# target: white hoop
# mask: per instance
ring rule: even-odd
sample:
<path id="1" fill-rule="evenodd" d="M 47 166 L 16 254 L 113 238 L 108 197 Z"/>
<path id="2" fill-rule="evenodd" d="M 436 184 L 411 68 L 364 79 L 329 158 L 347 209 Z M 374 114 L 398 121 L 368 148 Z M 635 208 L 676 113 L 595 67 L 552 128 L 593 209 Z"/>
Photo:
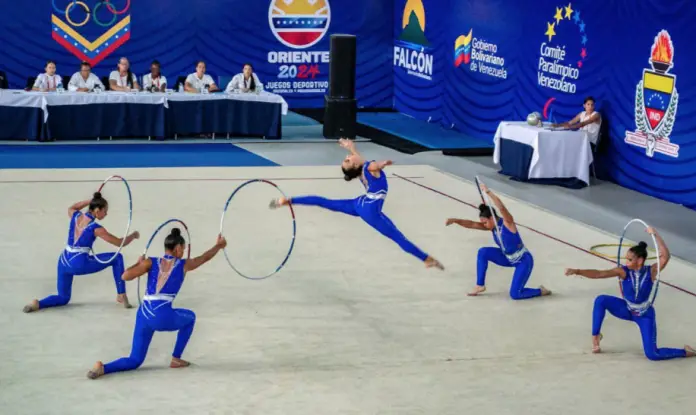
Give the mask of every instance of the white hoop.
<path id="1" fill-rule="evenodd" d="M 654 234 L 651 234 L 653 244 L 657 259 L 657 270 L 652 289 L 647 301 L 640 304 L 634 308 L 641 314 L 648 310 L 653 304 L 656 298 L 660 280 L 660 270 L 661 266 L 660 261 L 660 253 L 656 238 Z M 646 230 L 650 227 L 642 219 L 635 218 L 628 222 L 623 229 L 618 248 L 617 259 L 617 267 L 621 267 L 621 253 L 623 241 L 626 233 L 631 224 L 635 222 L 642 224 Z M 619 286 L 622 296 L 629 304 L 635 304 L 626 299 L 620 282 Z"/>
<path id="2" fill-rule="evenodd" d="M 501 246 L 501 249 L 505 252 L 502 236 L 502 229 L 498 226 L 499 218 L 495 211 L 494 205 L 491 202 L 489 197 L 486 193 L 481 190 L 481 186 L 482 182 L 477 175 L 475 177 L 475 181 L 479 192 L 483 202 L 491 211 L 492 217 L 493 215 L 494 221 L 495 231 Z"/>
<path id="3" fill-rule="evenodd" d="M 168 220 L 163 223 L 154 231 L 141 255 L 142 258 L 147 258 L 147 253 L 153 242 L 155 238 L 162 229 L 167 225 L 171 223 L 177 223 L 181 225 L 186 233 L 187 238 L 185 238 L 187 245 L 187 260 L 190 260 L 191 254 L 191 236 L 188 227 L 183 221 L 173 218 Z M 137 292 L 139 304 L 142 305 L 142 298 L 140 286 L 140 282 L 143 278 L 143 276 L 138 278 Z M 145 285 L 145 292 L 147 288 L 147 273 L 144 276 L 146 280 Z"/>
<path id="4" fill-rule="evenodd" d="M 129 216 L 128 221 L 126 227 L 125 233 L 121 240 L 122 240 L 121 244 L 118 249 L 111 258 L 104 262 L 100 260 L 93 250 L 91 251 L 92 255 L 96 261 L 102 264 L 108 264 L 112 262 L 120 253 L 125 244 L 129 231 L 132 221 L 133 205 L 132 200 L 132 196 L 130 188 L 128 182 L 122 177 L 118 175 L 112 175 L 105 180 L 99 188 L 97 192 L 101 192 L 104 187 L 106 183 L 115 178 L 119 179 L 125 184 L 128 195 L 129 201 Z"/>

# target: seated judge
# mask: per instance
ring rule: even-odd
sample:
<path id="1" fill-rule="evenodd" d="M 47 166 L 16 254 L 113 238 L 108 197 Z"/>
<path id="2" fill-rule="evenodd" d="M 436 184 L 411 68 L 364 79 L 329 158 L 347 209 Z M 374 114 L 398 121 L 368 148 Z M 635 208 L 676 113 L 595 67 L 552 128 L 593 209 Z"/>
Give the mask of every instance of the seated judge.
<path id="1" fill-rule="evenodd" d="M 159 92 L 165 92 L 167 84 L 167 80 L 165 76 L 161 75 L 160 67 L 160 63 L 156 60 L 151 63 L 151 73 L 147 74 L 143 77 L 143 87 L 146 91 Z"/>
<path id="2" fill-rule="evenodd" d="M 120 91 L 129 92 L 133 90 L 139 90 L 140 88 L 135 75 L 130 71 L 130 64 L 127 58 L 124 57 L 120 58 L 117 66 L 117 70 L 111 72 L 109 77 L 110 89 L 113 91 Z"/>
<path id="3" fill-rule="evenodd" d="M 590 142 L 596 145 L 599 134 L 601 121 L 601 117 L 599 113 L 595 111 L 595 99 L 592 97 L 587 97 L 584 101 L 584 111 L 575 116 L 572 120 L 564 123 L 552 124 L 552 127 L 561 127 L 573 129 L 580 129 L 586 133 Z"/>
<path id="4" fill-rule="evenodd" d="M 248 63 L 243 66 L 243 72 L 234 76 L 225 89 L 227 93 L 238 92 L 246 93 L 263 91 L 263 85 L 257 76 L 253 71 L 253 66 Z"/>
<path id="5" fill-rule="evenodd" d="M 82 62 L 81 65 L 80 72 L 75 73 L 71 78 L 68 85 L 68 90 L 74 92 L 92 92 L 96 86 L 103 90 L 106 89 L 105 88 L 100 79 L 95 74 L 91 73 L 91 65 L 87 62 Z"/>
<path id="6" fill-rule="evenodd" d="M 59 83 L 62 84 L 62 80 L 61 76 L 56 74 L 56 66 L 55 62 L 49 60 L 45 67 L 45 73 L 39 74 L 36 79 L 33 86 L 32 90 L 45 92 L 56 91 L 57 86 Z"/>
<path id="7" fill-rule="evenodd" d="M 196 70 L 197 71 L 187 76 L 185 83 L 185 92 L 200 93 L 207 88 L 209 92 L 214 92 L 219 90 L 219 89 L 210 75 L 206 74 L 206 65 L 204 61 L 197 61 Z"/>

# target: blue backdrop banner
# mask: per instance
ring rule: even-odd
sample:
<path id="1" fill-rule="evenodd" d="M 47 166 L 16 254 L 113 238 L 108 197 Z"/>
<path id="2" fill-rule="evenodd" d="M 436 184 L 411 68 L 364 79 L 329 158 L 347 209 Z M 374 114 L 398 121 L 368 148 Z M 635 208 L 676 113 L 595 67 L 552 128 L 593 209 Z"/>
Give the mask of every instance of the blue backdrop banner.
<path id="1" fill-rule="evenodd" d="M 499 122 L 505 120 L 524 120 L 531 111 L 541 112 L 544 122 L 567 121 L 581 112 L 584 97 L 593 96 L 609 132 L 604 169 L 621 185 L 696 209 L 696 54 L 690 52 L 690 42 L 696 38 L 696 7 L 688 0 L 610 0 L 600 3 L 588 0 L 575 1 L 539 0 L 528 2 L 513 0 L 394 0 L 394 53 L 393 57 L 395 105 L 398 110 L 418 118 L 436 121 L 476 138 L 492 139 Z"/>
<path id="2" fill-rule="evenodd" d="M 355 0 L 211 0 L 182 1 L 178 0 L 137 1 L 125 0 L 41 0 L 31 1 L 4 2 L 0 20 L 0 70 L 5 71 L 13 88 L 23 88 L 28 77 L 41 73 L 48 59 L 56 61 L 59 75 L 68 76 L 79 70 L 79 62 L 84 60 L 92 64 L 97 75 L 105 76 L 116 67 L 119 56 L 129 57 L 133 72 L 141 76 L 149 72 L 150 63 L 155 59 L 161 62 L 163 73 L 172 85 L 178 77 L 195 72 L 195 62 L 202 58 L 207 64 L 207 70 L 217 82 L 219 76 L 230 77 L 240 72 L 244 63 L 250 63 L 268 90 L 283 95 L 291 107 L 300 108 L 322 107 L 328 86 L 330 35 L 334 33 L 356 34 L 358 41 L 358 56 L 356 82 L 358 105 L 364 107 L 392 107 L 393 79 L 390 67 L 393 23 L 391 19 L 393 7 L 391 1 Z"/>

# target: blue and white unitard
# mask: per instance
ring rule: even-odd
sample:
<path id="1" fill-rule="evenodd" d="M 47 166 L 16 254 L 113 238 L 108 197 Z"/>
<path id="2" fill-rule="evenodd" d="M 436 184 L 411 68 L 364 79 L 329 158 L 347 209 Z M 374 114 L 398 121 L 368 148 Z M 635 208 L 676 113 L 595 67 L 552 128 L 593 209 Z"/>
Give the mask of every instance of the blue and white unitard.
<path id="1" fill-rule="evenodd" d="M 57 284 L 58 294 L 47 297 L 39 301 L 39 309 L 51 307 L 64 306 L 70 301 L 72 288 L 73 277 L 96 273 L 108 267 L 112 267 L 113 276 L 118 294 L 125 294 L 125 283 L 121 278 L 124 271 L 124 261 L 120 253 L 114 257 L 114 253 L 103 253 L 96 255 L 103 263 L 113 257 L 115 258 L 107 264 L 99 263 L 92 254 L 91 250 L 96 238 L 95 231 L 101 227 L 89 212 L 76 211 L 71 218 L 67 243 L 59 258 L 57 268 Z M 91 220 L 83 229 L 78 229 L 78 221 L 83 215 Z"/>
<path id="2" fill-rule="evenodd" d="M 603 321 L 607 310 L 619 319 L 635 322 L 639 327 L 641 333 L 645 356 L 651 360 L 664 360 L 687 356 L 684 349 L 666 348 L 658 348 L 656 341 L 657 332 L 655 311 L 653 307 L 646 308 L 653 286 L 653 282 L 651 277 L 652 267 L 647 265 L 636 271 L 630 270 L 626 266 L 622 266 L 627 277 L 620 282 L 625 299 L 607 295 L 601 295 L 596 298 L 593 311 L 592 336 L 600 335 Z"/>
<path id="3" fill-rule="evenodd" d="M 131 353 L 129 357 L 121 358 L 104 365 L 104 374 L 137 369 L 141 366 L 145 359 L 154 331 L 178 331 L 177 338 L 172 356 L 177 359 L 181 357 L 194 329 L 196 317 L 193 311 L 186 309 L 173 309 L 173 302 L 179 292 L 184 281 L 185 273 L 184 268 L 185 260 L 166 255 L 162 258 L 149 258 L 152 264 L 147 276 L 147 286 L 143 301 L 137 312 Z M 172 266 L 166 271 L 161 269 L 166 261 Z"/>
<path id="4" fill-rule="evenodd" d="M 502 243 L 499 239 L 495 228 L 492 232 L 494 241 L 498 247 L 483 247 L 478 251 L 477 266 L 477 285 L 484 286 L 489 261 L 503 267 L 513 267 L 515 268 L 509 294 L 512 299 L 518 300 L 536 297 L 541 295 L 541 289 L 524 288 L 531 275 L 534 263 L 533 258 L 531 254 L 524 245 L 518 231 L 517 233 L 511 232 L 504 224 L 503 219 L 499 219 L 497 227 L 501 229 L 501 235 Z"/>
<path id="5" fill-rule="evenodd" d="M 362 169 L 361 181 L 365 187 L 367 193 L 354 199 L 334 200 L 316 196 L 293 197 L 290 202 L 294 205 L 301 205 L 318 206 L 333 211 L 361 217 L 364 221 L 380 233 L 394 241 L 406 252 L 423 261 L 427 259 L 428 255 L 417 247 L 404 236 L 393 223 L 382 211 L 383 206 L 388 192 L 388 186 L 386 174 L 381 170 L 379 177 L 373 176 L 368 169 L 370 162 L 365 162 Z"/>

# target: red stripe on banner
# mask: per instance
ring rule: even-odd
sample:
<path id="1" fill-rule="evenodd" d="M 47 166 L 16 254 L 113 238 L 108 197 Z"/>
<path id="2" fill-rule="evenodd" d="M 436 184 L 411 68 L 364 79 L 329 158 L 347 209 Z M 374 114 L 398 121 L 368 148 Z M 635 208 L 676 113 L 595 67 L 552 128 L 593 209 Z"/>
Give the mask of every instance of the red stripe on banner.
<path id="1" fill-rule="evenodd" d="M 130 30 L 125 33 L 122 37 L 108 47 L 93 59 L 93 62 L 89 62 L 93 65 L 96 65 L 112 53 L 124 43 L 130 39 Z"/>
<path id="2" fill-rule="evenodd" d="M 470 55 L 468 54 L 461 54 L 457 56 L 455 63 L 455 67 L 459 67 L 462 63 L 467 64 L 470 62 Z"/>
<path id="3" fill-rule="evenodd" d="M 52 35 L 53 39 L 60 44 L 78 58 L 89 63 L 93 66 L 97 65 L 99 63 L 112 53 L 124 43 L 130 39 L 130 31 L 128 32 L 119 39 L 93 58 L 91 58 L 84 54 L 80 48 L 76 47 L 66 39 L 62 37 L 53 30 Z"/>
<path id="4" fill-rule="evenodd" d="M 321 36 L 323 32 L 320 31 L 316 32 L 277 32 L 283 40 L 294 45 L 305 45 L 313 42 Z"/>
<path id="5" fill-rule="evenodd" d="M 69 51 L 74 55 L 83 61 L 90 62 L 90 58 L 85 55 L 80 49 L 76 47 L 72 44 L 66 39 L 62 37 L 55 31 L 53 31 L 52 34 L 53 39 Z"/>

